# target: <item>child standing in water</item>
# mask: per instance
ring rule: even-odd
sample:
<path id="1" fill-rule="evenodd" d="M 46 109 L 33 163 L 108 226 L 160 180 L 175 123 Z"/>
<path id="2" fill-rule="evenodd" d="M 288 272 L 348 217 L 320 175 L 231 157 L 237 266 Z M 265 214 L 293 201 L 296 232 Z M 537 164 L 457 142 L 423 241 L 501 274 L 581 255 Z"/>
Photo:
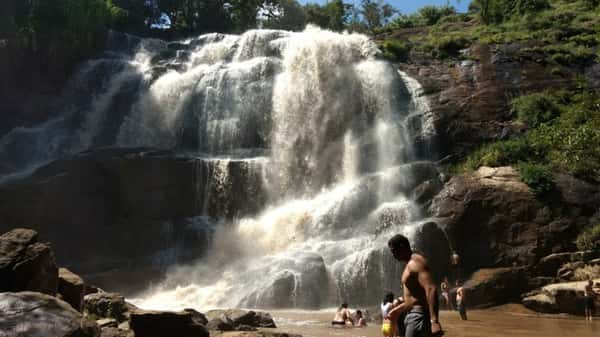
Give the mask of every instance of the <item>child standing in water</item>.
<path id="1" fill-rule="evenodd" d="M 395 325 L 388 317 L 388 313 L 393 307 L 394 297 L 394 293 L 388 292 L 384 297 L 383 301 L 381 305 L 382 323 L 382 333 L 384 337 L 395 337 Z"/>

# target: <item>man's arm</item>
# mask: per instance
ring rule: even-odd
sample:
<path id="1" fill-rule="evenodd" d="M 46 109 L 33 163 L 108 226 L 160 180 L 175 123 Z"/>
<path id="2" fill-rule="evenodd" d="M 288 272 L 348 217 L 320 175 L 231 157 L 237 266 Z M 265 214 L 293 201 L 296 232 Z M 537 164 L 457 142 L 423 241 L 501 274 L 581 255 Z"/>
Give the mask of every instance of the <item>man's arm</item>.
<path id="1" fill-rule="evenodd" d="M 426 298 L 428 305 L 430 315 L 432 322 L 437 322 L 438 318 L 436 310 L 435 310 L 437 298 L 436 297 L 436 286 L 434 282 L 430 272 L 423 266 L 421 266 L 418 279 L 420 284 L 423 288 L 425 290 Z"/>
<path id="2" fill-rule="evenodd" d="M 408 310 L 414 305 L 415 299 L 411 297 L 409 297 L 405 299 L 405 301 L 398 305 L 388 312 L 388 318 L 389 316 L 392 321 L 394 321 L 398 318 L 400 314 Z"/>

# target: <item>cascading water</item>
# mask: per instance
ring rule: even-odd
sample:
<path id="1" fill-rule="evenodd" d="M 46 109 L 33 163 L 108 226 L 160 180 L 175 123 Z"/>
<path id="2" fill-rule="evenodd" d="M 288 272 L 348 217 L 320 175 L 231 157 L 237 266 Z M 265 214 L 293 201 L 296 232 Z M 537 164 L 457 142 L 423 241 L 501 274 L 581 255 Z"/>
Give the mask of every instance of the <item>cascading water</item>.
<path id="1" fill-rule="evenodd" d="M 198 195 L 195 203 L 203 233 L 210 233 L 211 249 L 193 266 L 173 266 L 165 282 L 141 295 L 135 303 L 147 308 L 272 307 L 314 308 L 334 305 L 343 299 L 362 304 L 376 303 L 384 289 L 399 291 L 399 267 L 386 250 L 386 241 L 398 231 L 411 236 L 423 219 L 419 207 L 411 198 L 411 191 L 422 182 L 437 178 L 436 166 L 418 157 L 414 139 L 433 136 L 428 106 L 418 95 L 418 83 L 378 58 L 377 46 L 364 35 L 340 34 L 309 27 L 303 32 L 255 30 L 240 36 L 213 34 L 170 44 L 154 40 L 133 41 L 119 36 L 112 51 L 85 66 L 76 78 L 73 90 L 83 90 L 93 101 L 79 100 L 52 125 L 10 133 L 0 141 L 3 152 L 36 132 L 57 150 L 16 162 L 10 169 L 21 169 L 63 154 L 104 146 L 159 148 L 201 157 L 195 177 L 189 177 Z M 242 161 L 248 189 L 263 203 L 262 211 L 237 218 L 237 213 L 220 214 L 212 208 L 232 208 L 236 203 L 235 168 Z M 167 250 L 156 258 L 161 263 L 182 253 L 178 250 Z M 99 87 L 80 89 L 76 83 L 89 82 L 100 76 Z M 207 227 L 207 215 L 222 216 L 217 225 Z M 171 223 L 165 229 L 171 234 Z"/>

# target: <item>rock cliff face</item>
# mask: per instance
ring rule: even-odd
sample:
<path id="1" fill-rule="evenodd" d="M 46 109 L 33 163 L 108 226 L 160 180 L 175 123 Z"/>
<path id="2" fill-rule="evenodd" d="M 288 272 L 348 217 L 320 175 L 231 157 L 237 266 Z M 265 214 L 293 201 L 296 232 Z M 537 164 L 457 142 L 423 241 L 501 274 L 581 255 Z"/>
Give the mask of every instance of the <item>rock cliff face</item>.
<path id="1" fill-rule="evenodd" d="M 410 55 L 408 62 L 399 65 L 401 69 L 419 81 L 424 86 L 424 95 L 429 99 L 437 130 L 443 139 L 439 144 L 446 144 L 440 151 L 455 157 L 461 157 L 488 141 L 503 139 L 523 130 L 524 126 L 511 120 L 510 99 L 523 94 L 554 88 L 569 88 L 575 86 L 574 75 L 583 73 L 591 87 L 600 88 L 600 65 L 593 64 L 584 69 L 564 67 L 558 72 L 551 72 L 542 60 L 541 56 L 526 50 L 531 46 L 524 43 L 511 43 L 513 44 L 493 45 L 475 44 L 462 52 L 466 60 L 458 62 L 445 62 L 420 54 Z M 418 30 L 415 34 L 427 34 Z"/>
<path id="2" fill-rule="evenodd" d="M 560 182 L 565 176 L 556 177 L 558 191 L 555 204 L 543 204 L 534 197 L 515 169 L 508 167 L 493 168 L 481 167 L 478 171 L 455 176 L 447 182 L 444 188 L 433 200 L 430 211 L 440 226 L 446 230 L 451 244 L 461 257 L 467 273 L 485 267 L 535 266 L 542 258 L 553 253 L 575 250 L 573 240 L 582 227 L 594 222 L 596 211 L 593 200 L 584 204 L 579 203 L 584 196 L 596 195 L 600 189 L 570 177 L 571 183 Z M 577 189 L 578 185 L 588 187 Z"/>
<path id="3" fill-rule="evenodd" d="M 51 163 L 25 178 L 0 184 L 0 232 L 26 223 L 56 245 L 55 251 L 60 262 L 93 282 L 98 280 L 100 286 L 114 285 L 113 273 L 103 274 L 112 270 L 121 270 L 120 275 L 129 278 L 125 271 L 133 269 L 161 270 L 171 264 L 200 257 L 209 245 L 212 229 L 210 221 L 204 218 L 192 219 L 199 209 L 212 216 L 231 217 L 255 212 L 265 200 L 258 179 L 246 162 L 234 160 L 223 162 L 178 156 L 164 152 L 145 152 L 139 149 L 131 150 L 106 149 L 81 154 Z M 213 175 L 225 174 L 227 180 L 215 184 Z M 149 277 L 147 273 L 140 281 Z"/>

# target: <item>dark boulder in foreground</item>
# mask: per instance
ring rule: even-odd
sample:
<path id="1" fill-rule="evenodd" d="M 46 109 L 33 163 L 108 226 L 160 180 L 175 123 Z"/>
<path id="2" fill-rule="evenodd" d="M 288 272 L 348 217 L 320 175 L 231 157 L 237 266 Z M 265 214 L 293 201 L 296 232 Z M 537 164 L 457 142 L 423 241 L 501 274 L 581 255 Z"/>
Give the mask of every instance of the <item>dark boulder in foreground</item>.
<path id="1" fill-rule="evenodd" d="M 130 310 L 134 309 L 132 305 L 126 302 L 124 297 L 122 295 L 115 293 L 99 292 L 97 293 L 89 294 L 84 297 L 83 308 L 85 314 L 103 318 L 111 318 L 121 322 L 127 320 Z"/>
<path id="2" fill-rule="evenodd" d="M 85 294 L 86 288 L 85 284 L 82 278 L 77 275 L 66 268 L 59 268 L 59 278 L 58 291 L 63 300 L 70 304 L 74 308 L 79 311 L 82 311 L 83 297 Z"/>
<path id="3" fill-rule="evenodd" d="M 210 325 L 212 321 L 217 319 L 231 324 L 235 330 L 240 330 L 240 327 L 271 328 L 276 328 L 275 322 L 269 313 L 256 311 L 249 311 L 237 309 L 232 309 L 228 310 L 212 310 L 207 312 L 206 315 Z"/>
<path id="4" fill-rule="evenodd" d="M 58 281 L 58 269 L 56 265 L 54 254 L 48 244 L 38 242 L 38 233 L 32 230 L 19 228 L 10 231 L 0 236 L 0 292 L 34 291 L 48 294 L 55 295 L 57 291 Z"/>
<path id="5" fill-rule="evenodd" d="M 176 312 L 149 311 L 141 310 L 134 310 L 130 316 L 130 327 L 134 332 L 136 337 L 163 337 L 167 336 L 188 337 L 208 337 L 209 333 L 205 326 L 199 324 L 195 321 L 192 313 L 188 311 Z"/>
<path id="6" fill-rule="evenodd" d="M 100 337 L 100 331 L 94 322 L 85 318 L 67 303 L 54 297 L 45 294 L 34 292 L 23 292 L 15 293 L 0 293 L 0 336 L 5 337 L 20 337 L 24 336 L 31 337 Z"/>

